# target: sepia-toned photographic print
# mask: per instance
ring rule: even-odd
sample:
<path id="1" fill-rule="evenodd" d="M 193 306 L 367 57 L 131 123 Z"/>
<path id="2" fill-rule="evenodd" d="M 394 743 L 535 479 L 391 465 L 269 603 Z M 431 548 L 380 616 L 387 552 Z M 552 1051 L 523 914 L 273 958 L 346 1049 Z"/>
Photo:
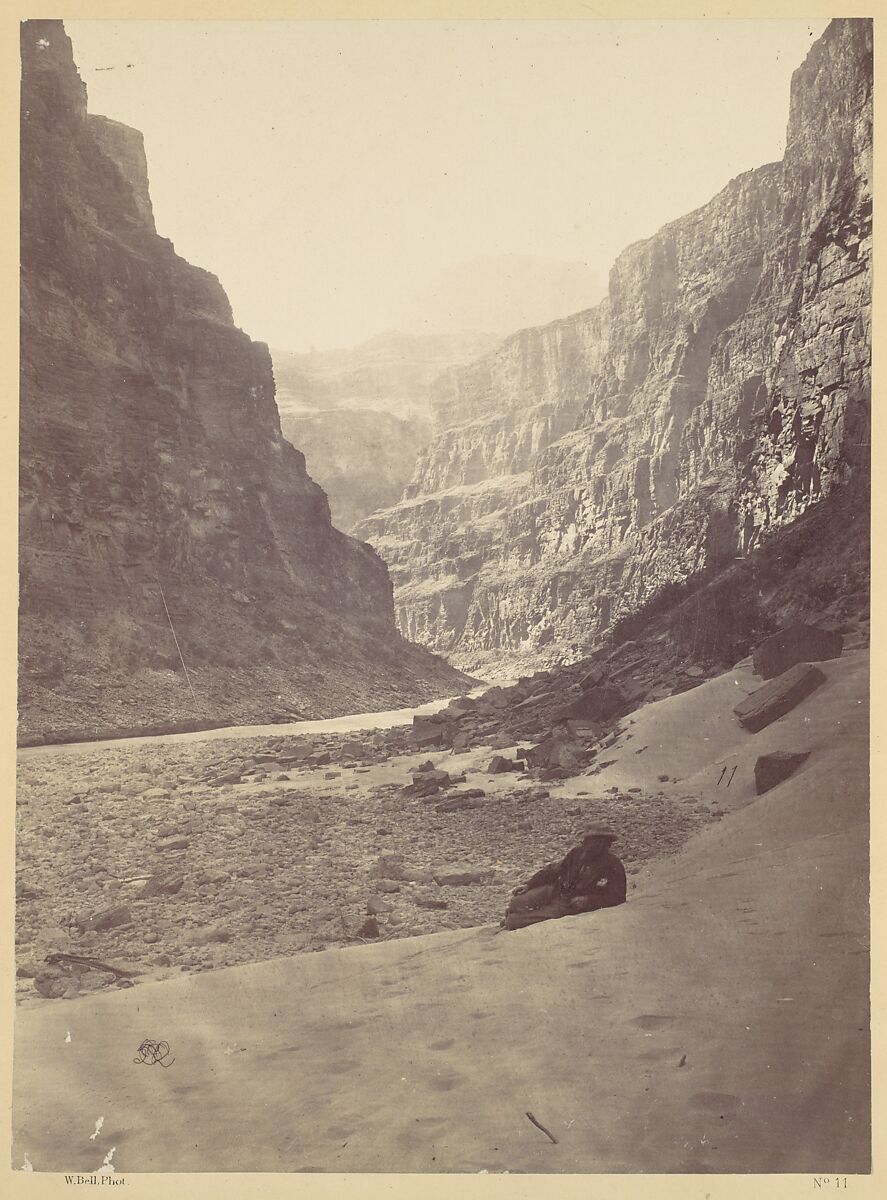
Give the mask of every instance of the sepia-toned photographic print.
<path id="1" fill-rule="evenodd" d="M 811 1192 L 871 1173 L 869 730 L 873 20 L 869 18 L 582 19 L 32 19 L 21 22 L 19 568 L 12 1171 L 52 1174 L 69 1185 L 126 1183 L 151 1172 L 439 1175 L 801 1175 Z"/>

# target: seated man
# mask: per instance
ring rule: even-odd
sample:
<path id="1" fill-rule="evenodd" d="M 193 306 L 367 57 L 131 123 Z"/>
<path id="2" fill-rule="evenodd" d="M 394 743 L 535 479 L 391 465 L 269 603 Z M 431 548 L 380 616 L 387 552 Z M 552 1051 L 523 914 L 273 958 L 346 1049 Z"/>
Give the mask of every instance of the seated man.
<path id="1" fill-rule="evenodd" d="M 505 929 L 517 929 L 534 923 L 621 904 L 626 901 L 626 877 L 623 863 L 608 849 L 618 835 L 603 826 L 593 826 L 584 831 L 581 844 L 573 848 L 560 863 L 549 864 L 533 875 L 526 884 L 514 890 L 503 923 Z"/>

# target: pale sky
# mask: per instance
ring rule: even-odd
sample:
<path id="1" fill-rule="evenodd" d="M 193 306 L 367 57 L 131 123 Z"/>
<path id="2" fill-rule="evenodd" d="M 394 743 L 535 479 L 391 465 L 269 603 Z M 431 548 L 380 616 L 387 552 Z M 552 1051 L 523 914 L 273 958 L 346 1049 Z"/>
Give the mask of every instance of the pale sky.
<path id="1" fill-rule="evenodd" d="M 236 322 L 255 339 L 292 350 L 346 346 L 400 324 L 407 297 L 447 268 L 482 255 L 516 254 L 586 263 L 603 279 L 620 249 L 709 200 L 733 176 L 783 155 L 791 74 L 825 26 L 825 20 L 643 21 L 102 21 L 66 21 L 92 110 L 136 127 L 144 133 L 156 225 L 184 257 L 218 275 L 232 302 Z"/>

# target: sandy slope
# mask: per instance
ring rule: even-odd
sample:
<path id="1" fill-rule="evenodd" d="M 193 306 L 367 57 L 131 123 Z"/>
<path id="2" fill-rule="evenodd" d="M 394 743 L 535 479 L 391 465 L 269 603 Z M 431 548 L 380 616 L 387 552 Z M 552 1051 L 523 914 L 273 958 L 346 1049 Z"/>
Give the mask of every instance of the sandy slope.
<path id="1" fill-rule="evenodd" d="M 627 906 L 512 933 L 480 928 L 263 962 L 17 1011 L 14 1165 L 27 1154 L 36 1171 L 95 1171 L 112 1146 L 118 1171 L 232 1170 L 608 1172 L 653 1171 L 858 1172 L 868 1170 L 868 1061 L 867 680 L 864 654 L 823 665 L 829 681 L 794 712 L 758 735 L 744 734 L 730 714 L 732 702 L 757 682 L 745 668 L 637 713 L 628 739 L 595 784 L 648 787 L 663 773 L 679 779 L 680 792 L 710 798 L 725 763 L 738 769 L 720 804 L 735 811 L 691 840 L 680 857 L 647 869 Z M 815 749 L 797 775 L 762 798 L 753 797 L 752 769 L 757 754 L 772 749 Z M 132 1064 L 145 1037 L 168 1040 L 176 1062 L 168 1069 Z M 559 1139 L 554 1144 L 527 1119 L 528 1110 Z"/>

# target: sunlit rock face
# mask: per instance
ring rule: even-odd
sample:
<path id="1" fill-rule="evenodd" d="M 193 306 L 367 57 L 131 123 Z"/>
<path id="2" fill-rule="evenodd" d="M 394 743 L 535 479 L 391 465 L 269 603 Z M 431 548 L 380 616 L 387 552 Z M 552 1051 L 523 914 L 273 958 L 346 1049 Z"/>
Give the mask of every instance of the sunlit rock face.
<path id="1" fill-rule="evenodd" d="M 266 719 L 277 711 L 318 715 L 405 703 L 453 688 L 454 672 L 425 652 L 405 645 L 395 629 L 390 579 L 376 552 L 332 528 L 326 495 L 306 472 L 304 457 L 281 436 L 269 350 L 235 327 L 226 295 L 216 277 L 184 261 L 154 228 L 141 134 L 87 111 L 86 98 L 61 21 L 28 21 L 22 25 L 21 556 L 21 715 L 25 735 L 186 720 Z M 184 676 L 179 651 L 190 669 L 191 687 Z"/>
<path id="2" fill-rule="evenodd" d="M 596 307 L 546 326 L 518 332 L 485 358 L 440 380 L 435 393 L 436 433 L 400 503 L 357 527 L 390 565 L 400 626 L 406 635 L 448 653 L 465 666 L 492 662 L 509 650 L 567 659 L 577 657 L 603 629 L 671 584 L 741 555 L 869 466 L 872 31 L 868 20 L 835 20 L 793 76 L 785 158 L 735 178 L 710 202 L 622 252 L 611 271 L 608 296 Z"/>

